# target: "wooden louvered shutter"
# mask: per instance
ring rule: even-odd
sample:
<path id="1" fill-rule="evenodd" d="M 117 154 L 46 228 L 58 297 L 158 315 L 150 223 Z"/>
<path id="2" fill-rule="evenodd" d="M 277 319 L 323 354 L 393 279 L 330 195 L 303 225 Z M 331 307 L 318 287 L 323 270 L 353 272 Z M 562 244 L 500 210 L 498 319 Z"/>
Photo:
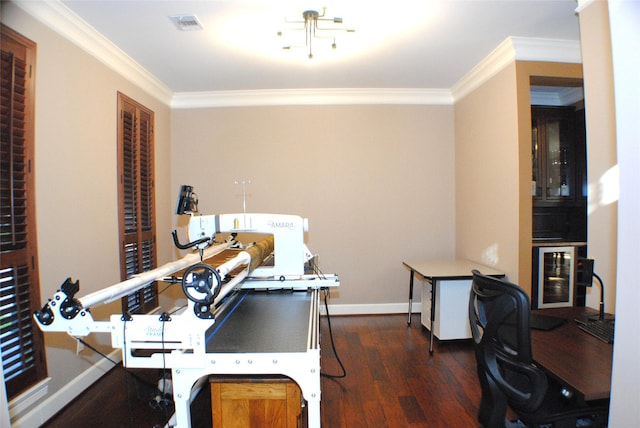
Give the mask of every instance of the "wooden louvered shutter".
<path id="1" fill-rule="evenodd" d="M 40 294 L 37 265 L 37 245 L 35 221 L 34 170 L 33 156 L 34 146 L 33 129 L 34 71 L 35 44 L 2 25 L 2 43 L 0 73 L 1 77 L 0 176 L 0 343 L 2 366 L 7 393 L 9 400 L 46 377 L 43 335 L 33 321 L 32 313 L 40 307 Z"/>
<path id="2" fill-rule="evenodd" d="M 120 231 L 121 253 L 121 280 L 130 279 L 134 274 L 150 270 L 157 267 L 155 232 L 155 214 L 153 149 L 154 145 L 153 129 L 154 117 L 153 112 L 122 94 L 118 94 L 119 114 L 118 147 L 119 171 Z M 158 306 L 157 283 L 152 284 L 125 297 L 122 303 L 124 313 L 145 313 Z"/>

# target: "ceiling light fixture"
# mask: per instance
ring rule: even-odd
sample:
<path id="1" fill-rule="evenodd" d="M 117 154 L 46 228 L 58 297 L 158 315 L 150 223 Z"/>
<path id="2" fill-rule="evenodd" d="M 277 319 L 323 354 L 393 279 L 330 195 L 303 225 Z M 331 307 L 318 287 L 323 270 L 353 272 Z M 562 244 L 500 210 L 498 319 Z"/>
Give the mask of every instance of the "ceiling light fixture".
<path id="1" fill-rule="evenodd" d="M 355 29 L 349 28 L 339 28 L 343 22 L 342 17 L 325 18 L 326 8 L 323 8 L 322 14 L 314 10 L 305 10 L 302 14 L 303 20 L 289 20 L 285 18 L 286 24 L 302 24 L 302 27 L 290 28 L 278 32 L 278 36 L 283 36 L 285 31 L 304 31 L 305 35 L 305 47 L 308 48 L 308 58 L 313 60 L 313 40 L 317 38 L 327 38 L 332 40 L 331 48 L 337 49 L 336 38 L 336 32 L 355 32 Z M 319 21 L 338 25 L 323 27 L 318 25 Z M 288 50 L 298 46 L 287 44 L 282 48 Z"/>

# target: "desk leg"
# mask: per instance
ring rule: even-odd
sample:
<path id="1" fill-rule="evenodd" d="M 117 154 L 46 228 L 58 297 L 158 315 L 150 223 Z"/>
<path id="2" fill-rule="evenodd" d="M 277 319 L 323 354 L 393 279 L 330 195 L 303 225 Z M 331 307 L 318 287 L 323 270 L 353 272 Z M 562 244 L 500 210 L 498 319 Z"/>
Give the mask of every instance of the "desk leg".
<path id="1" fill-rule="evenodd" d="M 436 302 L 436 298 L 437 280 L 433 277 L 431 280 L 431 303 L 430 326 L 430 344 L 429 353 L 433 355 L 434 326 L 435 316 Z"/>
<path id="2" fill-rule="evenodd" d="M 410 272 L 409 293 L 408 314 L 408 318 L 407 323 L 410 327 L 411 324 L 412 306 L 413 294 L 414 276 L 414 272 L 412 269 Z"/>

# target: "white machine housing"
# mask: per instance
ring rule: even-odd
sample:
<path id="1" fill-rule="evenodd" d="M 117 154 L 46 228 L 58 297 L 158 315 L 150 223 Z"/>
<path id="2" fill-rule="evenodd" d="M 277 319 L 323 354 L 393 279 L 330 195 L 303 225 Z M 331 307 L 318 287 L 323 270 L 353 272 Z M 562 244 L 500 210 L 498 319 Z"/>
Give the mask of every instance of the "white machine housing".
<path id="1" fill-rule="evenodd" d="M 246 355 L 241 359 L 233 355 L 206 354 L 206 331 L 215 323 L 215 319 L 198 317 L 197 304 L 190 300 L 186 309 L 176 314 L 112 315 L 109 320 L 95 321 L 89 308 L 102 303 L 108 303 L 127 295 L 183 269 L 190 267 L 234 245 L 233 240 L 216 244 L 215 233 L 252 233 L 274 235 L 274 258 L 272 266 L 260 266 L 251 270 L 251 257 L 247 251 L 240 251 L 236 257 L 216 267 L 221 279 L 225 279 L 228 273 L 241 266 L 246 266 L 225 283 L 211 306 L 224 305 L 223 298 L 231 292 L 243 288 L 287 288 L 313 291 L 317 297 L 319 289 L 339 286 L 338 276 L 334 274 L 323 275 L 305 274 L 305 264 L 314 257 L 304 243 L 304 234 L 308 229 L 308 221 L 295 215 L 252 213 L 212 215 L 191 215 L 188 227 L 189 240 L 194 241 L 193 252 L 184 257 L 77 299 L 74 292 L 59 290 L 33 317 L 43 332 L 65 332 L 75 337 L 101 332 L 111 334 L 112 347 L 122 349 L 124 367 L 171 369 L 174 388 L 175 413 L 170 425 L 179 428 L 190 428 L 189 404 L 193 394 L 193 383 L 207 374 L 226 373 L 285 374 L 298 383 L 308 404 L 309 428 L 320 428 L 320 391 L 319 342 L 312 346 L 303 354 Z M 133 351 L 145 351 L 143 357 Z"/>
<path id="2" fill-rule="evenodd" d="M 288 280 L 305 279 L 305 263 L 314 258 L 304 242 L 304 233 L 308 231 L 308 219 L 295 215 L 256 213 L 240 213 L 238 214 L 204 215 L 191 215 L 188 227 L 188 236 L 190 241 L 196 241 L 202 238 L 213 238 L 216 233 L 246 233 L 269 234 L 274 236 L 274 260 L 272 266 L 261 266 L 249 273 L 250 287 L 274 286 L 265 282 L 253 281 L 258 279 L 283 281 Z M 305 288 L 308 284 L 302 283 Z"/>

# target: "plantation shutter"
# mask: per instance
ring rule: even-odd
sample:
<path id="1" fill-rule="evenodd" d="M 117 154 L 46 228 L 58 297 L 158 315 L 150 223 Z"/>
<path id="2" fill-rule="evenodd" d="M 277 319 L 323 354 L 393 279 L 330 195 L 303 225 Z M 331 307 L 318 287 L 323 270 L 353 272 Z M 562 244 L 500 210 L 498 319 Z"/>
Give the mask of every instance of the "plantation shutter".
<path id="1" fill-rule="evenodd" d="M 35 222 L 34 170 L 33 157 L 34 142 L 33 135 L 33 92 L 35 44 L 2 25 L 2 44 L 0 70 L 0 107 L 1 111 L 0 128 L 0 345 L 2 365 L 7 395 L 11 399 L 46 377 L 43 336 L 33 321 L 32 313 L 40 307 L 40 295 L 37 265 L 37 244 Z"/>
<path id="2" fill-rule="evenodd" d="M 119 125 L 120 197 L 121 263 L 121 279 L 126 280 L 138 273 L 154 269 L 157 265 L 155 233 L 155 214 L 153 148 L 154 144 L 153 129 L 154 113 L 122 94 L 119 94 Z M 124 313 L 146 313 L 158 306 L 157 284 L 154 283 L 125 297 L 122 303 Z"/>

